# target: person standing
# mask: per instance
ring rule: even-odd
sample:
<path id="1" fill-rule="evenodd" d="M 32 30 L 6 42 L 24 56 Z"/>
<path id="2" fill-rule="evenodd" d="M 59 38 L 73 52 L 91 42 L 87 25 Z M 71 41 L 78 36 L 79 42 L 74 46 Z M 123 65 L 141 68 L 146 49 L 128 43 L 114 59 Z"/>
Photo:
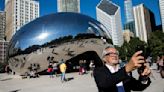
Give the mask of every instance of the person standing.
<path id="1" fill-rule="evenodd" d="M 143 51 L 139 51 L 134 54 L 131 58 L 129 62 L 123 67 L 121 68 L 119 65 L 119 54 L 117 50 L 113 47 L 112 46 L 108 46 L 103 52 L 103 59 L 105 63 L 104 65 L 100 67 L 96 67 L 94 70 L 94 75 L 95 81 L 97 85 L 99 92 L 131 92 L 131 90 L 135 91 L 139 91 L 143 90 L 150 85 L 151 82 L 149 76 L 151 72 L 149 68 L 145 65 L 143 66 L 145 66 L 144 70 L 141 75 L 140 75 L 138 80 L 137 80 L 130 75 L 129 73 L 134 70 L 142 66 L 142 65 L 145 61 L 144 62 L 144 57 L 140 55 L 142 52 Z M 143 79 L 143 75 L 145 80 L 141 80 Z"/>
<path id="2" fill-rule="evenodd" d="M 9 74 L 12 72 L 12 71 L 9 66 L 10 65 L 6 65 L 5 70 L 6 73 Z"/>
<path id="3" fill-rule="evenodd" d="M 53 74 L 56 75 L 57 78 L 57 69 L 58 71 L 57 63 L 53 63 Z"/>
<path id="4" fill-rule="evenodd" d="M 79 75 L 80 75 L 84 74 L 82 73 L 83 65 L 83 61 L 81 59 L 79 62 Z"/>
<path id="5" fill-rule="evenodd" d="M 163 77 L 164 79 L 164 56 L 161 55 L 158 62 L 159 64 L 159 71 L 162 79 Z"/>
<path id="6" fill-rule="evenodd" d="M 47 71 L 49 74 L 50 78 L 53 78 L 53 68 L 52 63 L 49 63 L 49 65 Z"/>
<path id="7" fill-rule="evenodd" d="M 65 74 L 67 66 L 66 65 L 63 60 L 62 58 L 60 66 L 58 67 L 60 67 L 61 77 L 61 82 L 64 83 L 62 82 L 66 81 Z"/>
<path id="8" fill-rule="evenodd" d="M 93 77 L 93 71 L 95 67 L 94 62 L 92 59 L 89 65 L 91 73 L 91 77 Z"/>

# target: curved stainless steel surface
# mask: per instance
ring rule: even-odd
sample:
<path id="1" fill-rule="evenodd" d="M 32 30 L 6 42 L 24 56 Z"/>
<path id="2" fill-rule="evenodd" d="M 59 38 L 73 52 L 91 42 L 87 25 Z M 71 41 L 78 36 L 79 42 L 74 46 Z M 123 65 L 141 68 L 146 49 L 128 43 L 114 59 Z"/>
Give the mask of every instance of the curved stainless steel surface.
<path id="1" fill-rule="evenodd" d="M 39 67 L 38 71 L 36 72 L 41 72 L 46 70 L 48 66 L 49 62 L 48 58 L 53 57 L 52 60 L 53 61 L 59 64 L 61 59 L 65 59 L 64 60 L 68 66 L 72 69 L 76 68 L 79 64 L 79 60 L 83 60 L 85 59 L 90 62 L 89 60 L 94 60 L 97 65 L 101 65 L 102 63 L 101 61 L 100 63 L 102 50 L 109 44 L 105 43 L 103 39 L 101 39 L 102 37 L 108 39 L 109 39 L 109 37 L 106 33 L 106 31 L 102 24 L 90 17 L 81 14 L 75 13 L 57 13 L 55 14 L 47 15 L 39 18 L 27 24 L 20 29 L 13 37 L 10 42 L 8 52 L 8 60 L 9 64 L 13 71 L 14 71 L 18 74 L 24 74 L 29 71 L 29 67 L 33 64 Z M 71 64 L 72 66 L 69 65 Z"/>

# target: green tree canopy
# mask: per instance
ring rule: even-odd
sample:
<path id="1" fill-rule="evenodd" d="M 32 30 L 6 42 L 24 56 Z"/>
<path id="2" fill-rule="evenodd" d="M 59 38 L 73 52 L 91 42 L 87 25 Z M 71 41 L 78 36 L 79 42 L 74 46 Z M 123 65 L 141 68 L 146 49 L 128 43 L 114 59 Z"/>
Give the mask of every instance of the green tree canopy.
<path id="1" fill-rule="evenodd" d="M 125 42 L 124 43 L 121 47 L 117 47 L 116 46 L 117 50 L 121 53 L 119 54 L 121 59 L 124 60 L 129 60 L 131 57 L 136 51 L 137 46 L 141 46 L 145 47 L 143 48 L 145 52 L 144 54 L 147 56 L 149 56 L 153 57 L 153 60 L 156 61 L 156 57 L 159 56 L 164 55 L 164 33 L 161 31 L 156 31 L 151 33 L 150 32 L 150 36 L 148 40 L 148 43 L 144 43 L 146 42 L 140 40 L 139 38 L 135 37 L 130 40 L 129 43 Z"/>

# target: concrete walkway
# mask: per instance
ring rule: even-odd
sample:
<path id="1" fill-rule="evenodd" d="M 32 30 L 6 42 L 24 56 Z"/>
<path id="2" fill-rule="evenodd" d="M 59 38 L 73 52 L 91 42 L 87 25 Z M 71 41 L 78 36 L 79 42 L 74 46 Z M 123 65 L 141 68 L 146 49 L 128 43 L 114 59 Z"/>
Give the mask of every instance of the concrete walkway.
<path id="1" fill-rule="evenodd" d="M 9 75 L 5 74 L 0 74 L 0 92 L 98 92 L 96 85 L 94 81 L 94 78 L 91 77 L 90 74 L 80 75 L 77 74 L 79 73 L 70 73 L 65 75 L 67 76 L 65 77 L 70 78 L 75 78 L 71 80 L 63 83 L 61 83 L 60 78 L 60 77 L 49 78 L 49 76 L 47 75 L 40 76 L 40 78 L 34 78 L 28 79 L 30 78 L 24 79 L 22 79 L 18 76 Z M 153 74 L 155 78 L 151 77 L 152 83 L 147 89 L 142 92 L 164 92 L 164 79 L 161 79 L 160 75 L 155 71 L 157 70 L 152 69 Z M 137 76 L 137 74 L 135 70 L 133 73 L 133 74 L 136 78 Z"/>

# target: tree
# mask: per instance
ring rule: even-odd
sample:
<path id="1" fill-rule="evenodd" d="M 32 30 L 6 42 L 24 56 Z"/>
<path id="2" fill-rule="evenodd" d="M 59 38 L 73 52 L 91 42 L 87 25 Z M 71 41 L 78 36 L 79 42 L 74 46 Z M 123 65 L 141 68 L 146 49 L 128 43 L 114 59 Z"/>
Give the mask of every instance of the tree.
<path id="1" fill-rule="evenodd" d="M 130 40 L 129 43 L 125 42 L 124 43 L 121 47 L 117 47 L 116 46 L 117 50 L 121 53 L 119 54 L 121 59 L 124 60 L 128 60 L 128 62 L 131 57 L 136 51 L 137 46 L 143 46 L 143 50 L 145 51 L 144 55 L 146 59 L 147 56 L 151 56 L 155 62 L 157 56 L 159 56 L 164 55 L 164 33 L 161 31 L 156 31 L 151 33 L 150 32 L 150 36 L 148 40 L 148 43 L 146 43 L 140 40 L 139 38 L 135 37 Z"/>
<path id="2" fill-rule="evenodd" d="M 143 46 L 144 48 L 142 49 L 146 49 L 147 48 L 147 44 L 139 39 L 140 38 L 135 37 L 133 38 L 128 42 L 130 43 L 124 42 L 124 44 L 120 47 L 116 47 L 117 49 L 120 53 L 119 55 L 122 60 L 127 60 L 128 62 L 131 57 L 136 51 L 137 46 Z"/>
<path id="3" fill-rule="evenodd" d="M 164 33 L 161 31 L 154 31 L 156 32 L 153 32 L 150 34 L 150 38 L 148 40 L 148 45 L 150 49 L 151 55 L 152 56 L 154 61 L 156 61 L 157 56 L 164 55 L 164 51 L 163 53 L 164 49 L 164 42 L 163 44 L 164 40 Z"/>
<path id="4" fill-rule="evenodd" d="M 126 42 L 124 42 L 124 44 L 120 47 L 116 47 L 116 49 L 120 52 L 119 55 L 120 59 L 123 60 L 127 60 L 127 50 L 129 46 L 130 45 Z"/>

